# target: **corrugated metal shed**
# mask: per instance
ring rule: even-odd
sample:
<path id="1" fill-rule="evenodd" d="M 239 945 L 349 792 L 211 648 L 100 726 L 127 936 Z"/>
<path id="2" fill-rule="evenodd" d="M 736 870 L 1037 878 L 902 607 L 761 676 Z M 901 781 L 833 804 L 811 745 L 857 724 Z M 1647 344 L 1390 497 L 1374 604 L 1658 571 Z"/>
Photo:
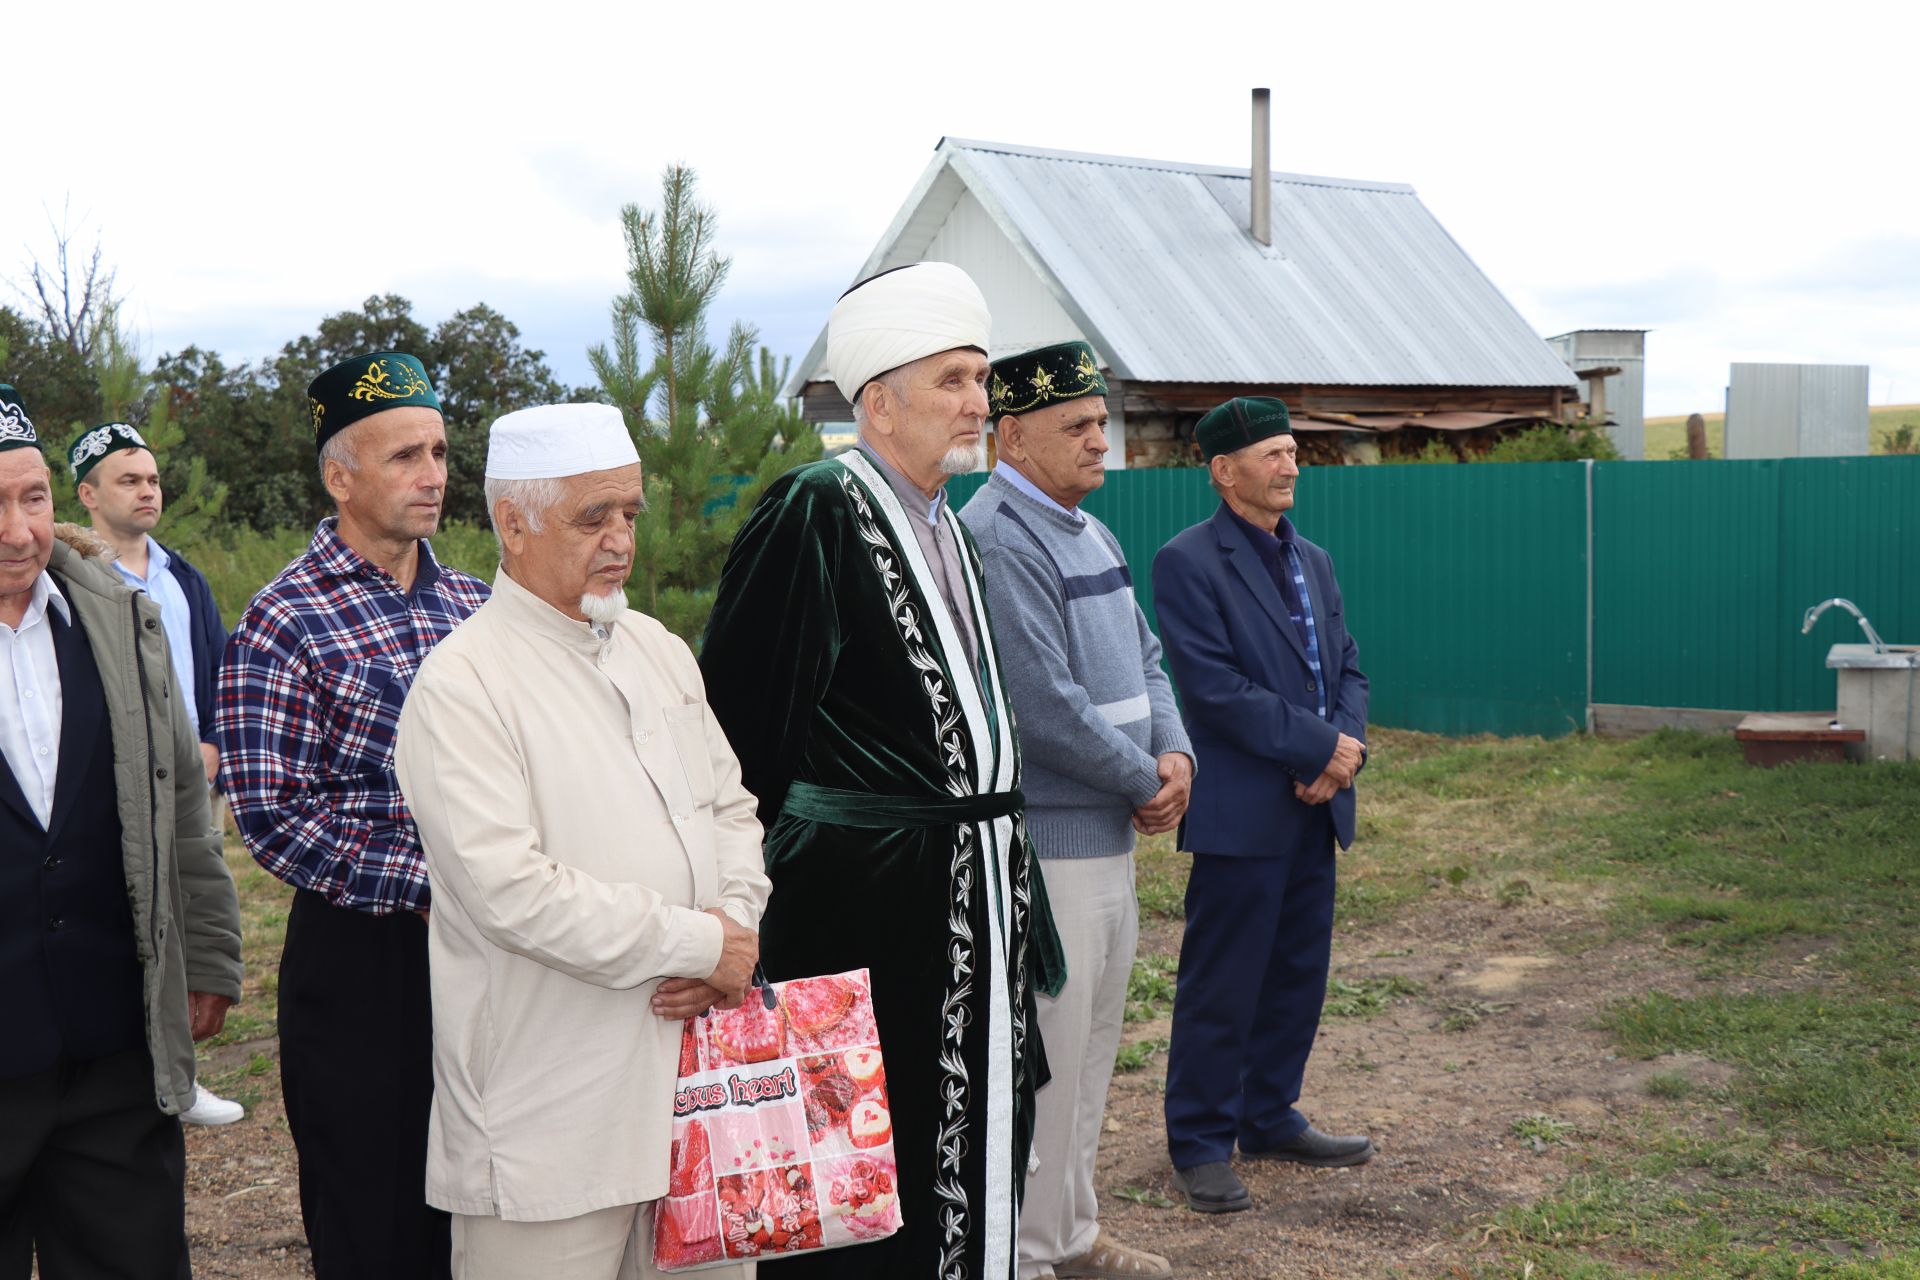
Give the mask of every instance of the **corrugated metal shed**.
<path id="1" fill-rule="evenodd" d="M 1869 451 L 1868 365 L 1735 363 L 1730 368 L 1725 444 L 1728 459 L 1866 455 Z"/>
<path id="2" fill-rule="evenodd" d="M 1273 175 L 1273 246 L 1261 246 L 1247 231 L 1248 171 L 947 139 L 858 277 L 932 256 L 970 268 L 940 237 L 950 214 L 969 196 L 1003 236 L 1008 251 L 1038 277 L 1066 316 L 1122 379 L 1150 382 L 1384 386 L 1577 387 L 1577 380 L 1429 212 L 1410 186 L 1283 174 Z M 795 374 L 789 393 L 824 373 L 824 331 Z M 996 322 L 995 355 L 1024 343 L 1003 342 Z"/>
<path id="3" fill-rule="evenodd" d="M 1612 440 L 1624 459 L 1641 460 L 1645 451 L 1644 397 L 1646 329 L 1582 329 L 1546 338 L 1548 346 L 1575 371 L 1617 366 L 1622 372 L 1603 379 L 1605 410 L 1616 425 L 1611 429 Z M 1590 382 L 1582 380 L 1581 396 L 1590 403 Z"/>

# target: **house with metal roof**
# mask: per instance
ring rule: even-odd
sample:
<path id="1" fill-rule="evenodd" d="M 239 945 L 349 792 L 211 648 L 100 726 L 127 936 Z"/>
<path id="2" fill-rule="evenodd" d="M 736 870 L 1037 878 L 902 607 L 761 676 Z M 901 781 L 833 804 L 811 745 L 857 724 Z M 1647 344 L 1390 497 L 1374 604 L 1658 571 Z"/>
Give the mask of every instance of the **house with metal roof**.
<path id="1" fill-rule="evenodd" d="M 959 264 L 979 283 L 993 315 L 993 357 L 1076 338 L 1094 347 L 1110 384 L 1110 466 L 1153 464 L 1188 455 L 1192 424 L 1201 413 L 1234 394 L 1279 395 L 1291 406 L 1309 458 L 1331 462 L 1369 453 L 1363 442 L 1413 438 L 1556 420 L 1580 398 L 1576 377 L 1406 185 L 1265 172 L 1257 143 L 1252 170 L 1045 150 L 946 137 L 854 280 L 919 260 Z M 846 423 L 852 411 L 830 381 L 824 327 L 787 387 L 811 422 Z"/>

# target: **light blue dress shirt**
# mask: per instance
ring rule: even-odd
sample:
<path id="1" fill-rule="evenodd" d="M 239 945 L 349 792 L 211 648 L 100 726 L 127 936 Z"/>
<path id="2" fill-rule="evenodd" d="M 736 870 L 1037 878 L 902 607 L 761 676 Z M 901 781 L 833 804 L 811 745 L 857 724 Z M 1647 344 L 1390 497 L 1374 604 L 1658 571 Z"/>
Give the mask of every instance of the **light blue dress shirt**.
<path id="1" fill-rule="evenodd" d="M 1020 472 L 1005 461 L 997 461 L 993 472 L 1027 496 L 1048 507 L 1061 513 L 1078 524 L 1085 524 L 1087 516 L 1076 508 L 1068 508 L 1051 498 Z"/>
<path id="2" fill-rule="evenodd" d="M 194 684 L 191 614 L 189 603 L 179 582 L 170 572 L 170 556 L 150 535 L 147 539 L 148 573 L 144 579 L 117 559 L 113 566 L 129 585 L 150 595 L 158 606 L 168 642 L 171 664 L 182 692 L 182 700 L 197 738 L 200 734 Z"/>

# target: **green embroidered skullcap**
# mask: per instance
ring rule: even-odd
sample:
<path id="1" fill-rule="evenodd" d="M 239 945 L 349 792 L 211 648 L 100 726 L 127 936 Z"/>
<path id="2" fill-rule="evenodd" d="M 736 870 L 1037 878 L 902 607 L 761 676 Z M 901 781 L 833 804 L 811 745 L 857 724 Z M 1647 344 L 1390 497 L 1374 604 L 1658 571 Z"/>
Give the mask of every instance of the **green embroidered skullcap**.
<path id="1" fill-rule="evenodd" d="M 1232 452 L 1277 435 L 1291 434 L 1289 412 L 1283 401 L 1269 397 L 1236 397 L 1214 408 L 1201 417 L 1195 427 L 1195 437 L 1206 460 Z"/>
<path id="2" fill-rule="evenodd" d="M 131 449 L 145 449 L 150 448 L 137 430 L 129 424 L 117 422 L 101 425 L 84 432 L 72 442 L 68 451 L 68 458 L 75 484 L 83 482 L 95 466 L 112 452 Z"/>
<path id="3" fill-rule="evenodd" d="M 340 362 L 319 375 L 307 388 L 317 450 L 323 447 L 332 436 L 359 420 L 388 409 L 416 405 L 441 411 L 441 403 L 431 387 L 422 363 L 410 354 L 389 351 L 366 354 Z"/>
<path id="4" fill-rule="evenodd" d="M 40 447 L 37 434 L 19 393 L 10 385 L 0 382 L 0 451 L 26 447 Z"/>
<path id="5" fill-rule="evenodd" d="M 1092 395 L 1106 395 L 1108 388 L 1091 347 L 1086 342 L 1072 341 L 1030 351 L 993 362 L 989 383 L 990 415 L 996 422 L 1002 416 L 1029 412 Z"/>

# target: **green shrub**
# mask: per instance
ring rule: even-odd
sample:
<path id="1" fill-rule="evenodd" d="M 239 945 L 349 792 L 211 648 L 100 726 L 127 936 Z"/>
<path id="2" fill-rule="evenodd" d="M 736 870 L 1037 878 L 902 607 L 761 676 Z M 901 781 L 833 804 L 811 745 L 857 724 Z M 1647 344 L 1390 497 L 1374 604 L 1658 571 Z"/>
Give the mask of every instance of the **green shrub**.
<path id="1" fill-rule="evenodd" d="M 1435 438 L 1430 440 L 1418 451 L 1389 453 L 1384 447 L 1381 451 L 1380 464 L 1385 465 L 1418 465 L 1451 464 L 1461 461 L 1443 439 Z"/>
<path id="2" fill-rule="evenodd" d="M 1585 460 L 1617 460 L 1621 455 L 1603 429 L 1591 426 L 1569 427 L 1544 424 L 1509 436 L 1497 443 L 1484 457 L 1488 462 L 1552 462 Z"/>

